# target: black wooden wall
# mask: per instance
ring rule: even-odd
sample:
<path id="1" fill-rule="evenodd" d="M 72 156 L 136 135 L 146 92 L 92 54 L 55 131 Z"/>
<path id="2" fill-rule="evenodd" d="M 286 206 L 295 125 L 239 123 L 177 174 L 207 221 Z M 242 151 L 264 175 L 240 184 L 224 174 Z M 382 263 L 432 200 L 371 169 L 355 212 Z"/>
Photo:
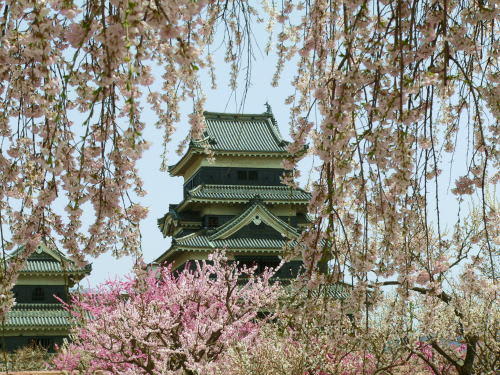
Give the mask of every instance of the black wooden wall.
<path id="1" fill-rule="evenodd" d="M 249 168 L 227 167 L 201 167 L 184 185 L 184 196 L 186 192 L 201 184 L 232 185 L 275 186 L 281 184 L 280 179 L 285 170 L 277 168 Z"/>
<path id="2" fill-rule="evenodd" d="M 15 285 L 13 290 L 17 303 L 61 303 L 53 296 L 55 295 L 67 302 L 68 298 L 67 299 L 66 287 L 63 285 Z"/>

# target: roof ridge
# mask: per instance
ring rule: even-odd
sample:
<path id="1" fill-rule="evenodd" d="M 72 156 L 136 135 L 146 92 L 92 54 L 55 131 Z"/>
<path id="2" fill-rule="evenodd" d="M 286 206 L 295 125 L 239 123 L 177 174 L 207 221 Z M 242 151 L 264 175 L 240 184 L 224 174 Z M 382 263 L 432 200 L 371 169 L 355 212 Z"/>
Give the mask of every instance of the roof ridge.
<path id="1" fill-rule="evenodd" d="M 295 188 L 291 187 L 287 185 L 241 185 L 221 184 L 201 184 L 189 191 L 191 192 L 193 191 L 197 188 L 201 186 L 208 187 L 216 187 L 224 189 L 229 188 L 246 188 L 251 189 L 249 188 L 262 189 L 283 189 L 288 188 L 292 190 L 298 190 L 306 192 L 305 191 L 305 190 L 299 187 Z"/>
<path id="2" fill-rule="evenodd" d="M 240 119 L 249 118 L 249 119 L 257 117 L 258 118 L 270 118 L 274 116 L 270 113 L 265 112 L 263 113 L 236 113 L 220 112 L 216 112 L 204 111 L 203 114 L 205 118 L 213 118 L 217 119 L 232 118 L 236 118 Z"/>

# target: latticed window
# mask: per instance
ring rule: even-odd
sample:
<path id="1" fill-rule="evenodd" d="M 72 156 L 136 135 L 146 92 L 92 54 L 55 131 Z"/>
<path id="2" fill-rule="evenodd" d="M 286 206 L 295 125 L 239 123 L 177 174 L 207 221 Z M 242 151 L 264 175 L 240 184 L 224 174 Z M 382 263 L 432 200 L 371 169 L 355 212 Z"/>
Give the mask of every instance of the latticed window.
<path id="1" fill-rule="evenodd" d="M 258 179 L 258 172 L 256 171 L 248 171 L 248 180 L 255 181 L 259 180 Z"/>
<path id="2" fill-rule="evenodd" d="M 32 300 L 35 301 L 43 301 L 45 298 L 44 292 L 43 288 L 39 287 L 37 287 L 33 290 L 32 295 Z"/>

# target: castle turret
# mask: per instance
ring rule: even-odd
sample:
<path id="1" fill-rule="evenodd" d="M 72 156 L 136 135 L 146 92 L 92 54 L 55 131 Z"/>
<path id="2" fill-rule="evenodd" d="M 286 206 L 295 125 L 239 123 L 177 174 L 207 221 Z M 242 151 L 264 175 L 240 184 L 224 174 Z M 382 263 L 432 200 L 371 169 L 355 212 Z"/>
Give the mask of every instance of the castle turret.
<path id="1" fill-rule="evenodd" d="M 78 267 L 61 252 L 44 244 L 40 244 L 33 254 L 29 256 L 21 270 L 13 290 L 16 302 L 15 306 L 7 315 L 6 319 L 0 325 L 0 350 L 11 351 L 24 346 L 35 344 L 45 347 L 50 351 L 54 351 L 54 344 L 61 345 L 64 338 L 68 337 L 72 323 L 72 319 L 68 311 L 64 309 L 59 299 L 65 302 L 69 302 L 69 289 L 91 272 L 91 265 L 82 268 Z M 21 247 L 9 255 L 7 262 L 12 261 L 25 250 Z"/>

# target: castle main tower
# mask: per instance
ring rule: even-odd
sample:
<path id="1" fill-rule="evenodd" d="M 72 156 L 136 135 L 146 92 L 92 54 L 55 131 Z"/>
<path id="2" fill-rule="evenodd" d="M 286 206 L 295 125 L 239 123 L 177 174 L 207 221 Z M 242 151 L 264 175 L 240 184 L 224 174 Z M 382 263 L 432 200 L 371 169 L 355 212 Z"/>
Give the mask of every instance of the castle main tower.
<path id="1" fill-rule="evenodd" d="M 192 139 L 187 151 L 177 163 L 169 168 L 170 175 L 184 177 L 183 199 L 180 203 L 169 206 L 168 211 L 157 223 L 164 236 L 172 236 L 172 246 L 155 260 L 155 264 L 174 263 L 174 268 L 182 267 L 187 261 L 204 259 L 216 249 L 224 249 L 229 258 L 247 264 L 256 264 L 259 269 L 277 265 L 287 249 L 291 247 L 308 221 L 306 212 L 310 194 L 301 189 L 293 189 L 281 183 L 281 177 L 286 173 L 281 161 L 288 156 L 287 148 L 288 142 L 283 139 L 272 114 L 269 110 L 262 114 L 233 114 L 205 112 L 206 128 L 202 139 Z M 295 277 L 302 264 L 301 260 L 293 260 L 286 264 L 275 277 L 282 279 Z M 215 155 L 215 162 L 208 161 L 206 151 L 207 147 Z"/>

